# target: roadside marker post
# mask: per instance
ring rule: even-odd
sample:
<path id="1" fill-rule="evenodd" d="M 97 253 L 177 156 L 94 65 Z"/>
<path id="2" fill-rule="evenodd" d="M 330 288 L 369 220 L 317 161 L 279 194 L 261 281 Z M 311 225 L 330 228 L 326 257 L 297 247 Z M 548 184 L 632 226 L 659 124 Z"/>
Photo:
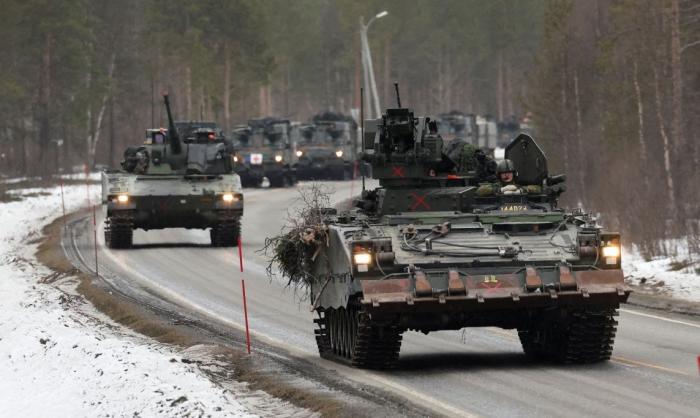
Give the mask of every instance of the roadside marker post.
<path id="1" fill-rule="evenodd" d="M 697 356 L 697 360 L 698 372 L 700 376 L 700 355 Z"/>
<path id="2" fill-rule="evenodd" d="M 96 204 L 92 206 L 93 212 L 93 231 L 94 245 L 95 267 L 95 276 L 99 278 L 98 262 L 97 241 L 96 219 Z"/>
<path id="3" fill-rule="evenodd" d="M 247 299 L 246 295 L 245 282 L 243 277 L 241 277 L 241 282 L 243 303 L 245 323 L 246 339 L 247 353 L 250 354 L 251 352 L 250 336 L 249 331 L 249 325 L 247 309 Z M 242 241 L 240 237 L 238 239 L 238 248 L 240 268 L 240 272 L 243 273 L 244 270 L 243 265 L 243 256 Z"/>

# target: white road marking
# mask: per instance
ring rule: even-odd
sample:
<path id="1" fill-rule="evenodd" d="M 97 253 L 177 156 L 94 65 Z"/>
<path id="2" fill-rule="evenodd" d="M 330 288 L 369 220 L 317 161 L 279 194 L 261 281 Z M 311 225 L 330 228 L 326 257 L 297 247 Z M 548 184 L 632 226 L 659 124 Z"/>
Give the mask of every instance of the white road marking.
<path id="1" fill-rule="evenodd" d="M 623 312 L 635 315 L 651 318 L 673 323 L 684 325 L 696 328 L 700 328 L 700 324 L 698 324 L 672 319 L 654 315 L 621 308 L 620 311 Z"/>

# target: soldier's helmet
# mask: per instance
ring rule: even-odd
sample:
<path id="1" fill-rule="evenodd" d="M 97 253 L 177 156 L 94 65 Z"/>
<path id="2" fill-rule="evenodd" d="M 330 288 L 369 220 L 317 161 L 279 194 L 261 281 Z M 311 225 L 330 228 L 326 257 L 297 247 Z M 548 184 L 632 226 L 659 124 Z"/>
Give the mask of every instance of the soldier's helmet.
<path id="1" fill-rule="evenodd" d="M 502 173 L 510 172 L 514 173 L 516 172 L 514 163 L 510 160 L 509 159 L 506 159 L 499 161 L 496 168 L 496 174 L 499 175 Z"/>

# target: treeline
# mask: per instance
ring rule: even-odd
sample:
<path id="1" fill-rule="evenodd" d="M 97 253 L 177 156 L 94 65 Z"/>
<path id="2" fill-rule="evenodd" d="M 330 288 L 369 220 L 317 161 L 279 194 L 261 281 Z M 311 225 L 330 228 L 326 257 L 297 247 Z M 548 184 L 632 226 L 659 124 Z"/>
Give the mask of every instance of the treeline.
<path id="1" fill-rule="evenodd" d="M 568 203 L 598 209 L 608 223 L 642 245 L 649 254 L 660 252 L 659 239 L 682 236 L 698 236 L 698 189 L 700 85 L 700 0 L 336 0 L 1 0 L 0 53 L 0 175 L 47 175 L 84 165 L 116 165 L 126 145 L 141 142 L 144 128 L 165 124 L 160 94 L 170 92 L 178 119 L 212 119 L 229 129 L 251 117 L 277 115 L 303 121 L 318 112 L 330 110 L 348 113 L 358 107 L 362 72 L 359 30 L 361 16 L 367 21 L 383 9 L 389 14 L 373 23 L 368 32 L 381 106 L 394 105 L 393 81 L 401 83 L 402 102 L 423 114 L 455 110 L 491 115 L 500 120 L 532 111 L 539 141 L 544 144 L 554 168 L 569 174 Z"/>
<path id="2" fill-rule="evenodd" d="M 144 128 L 165 124 L 160 95 L 166 90 L 172 95 L 177 116 L 182 119 L 215 119 L 227 129 L 254 116 L 279 115 L 303 121 L 319 111 L 333 110 L 347 113 L 359 107 L 359 88 L 361 84 L 360 17 L 368 19 L 385 9 L 389 15 L 372 24 L 369 34 L 381 106 L 394 104 L 393 81 L 401 83 L 403 102 L 422 112 L 438 112 L 456 109 L 503 117 L 522 113 L 521 98 L 527 94 L 526 76 L 538 48 L 544 3 L 537 1 L 422 0 L 407 2 L 399 0 L 262 0 L 2 0 L 3 24 L 0 28 L 0 136 L 0 173 L 46 175 L 80 165 L 117 164 L 124 146 L 141 140 Z"/>
<path id="3" fill-rule="evenodd" d="M 603 0 L 587 1 L 549 0 L 546 5 L 543 25 L 544 36 L 530 83 L 530 95 L 524 98 L 533 113 L 539 136 L 554 159 L 555 166 L 569 175 L 568 203 L 602 211 L 605 223 L 624 232 L 628 241 L 639 243 L 645 254 L 652 255 L 674 250 L 663 246 L 665 238 L 685 237 L 697 255 L 700 217 L 699 192 L 700 166 L 700 0 Z"/>

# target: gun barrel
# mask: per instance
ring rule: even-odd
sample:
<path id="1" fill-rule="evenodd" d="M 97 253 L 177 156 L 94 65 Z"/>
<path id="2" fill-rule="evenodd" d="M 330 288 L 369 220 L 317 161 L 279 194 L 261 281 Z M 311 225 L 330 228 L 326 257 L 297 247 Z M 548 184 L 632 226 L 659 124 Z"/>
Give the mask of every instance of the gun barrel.
<path id="1" fill-rule="evenodd" d="M 164 101 L 168 118 L 168 135 L 171 149 L 174 154 L 180 154 L 182 150 L 181 140 L 180 139 L 179 134 L 175 126 L 174 121 L 172 114 L 169 100 L 169 96 L 166 94 L 162 97 L 164 97 Z"/>

